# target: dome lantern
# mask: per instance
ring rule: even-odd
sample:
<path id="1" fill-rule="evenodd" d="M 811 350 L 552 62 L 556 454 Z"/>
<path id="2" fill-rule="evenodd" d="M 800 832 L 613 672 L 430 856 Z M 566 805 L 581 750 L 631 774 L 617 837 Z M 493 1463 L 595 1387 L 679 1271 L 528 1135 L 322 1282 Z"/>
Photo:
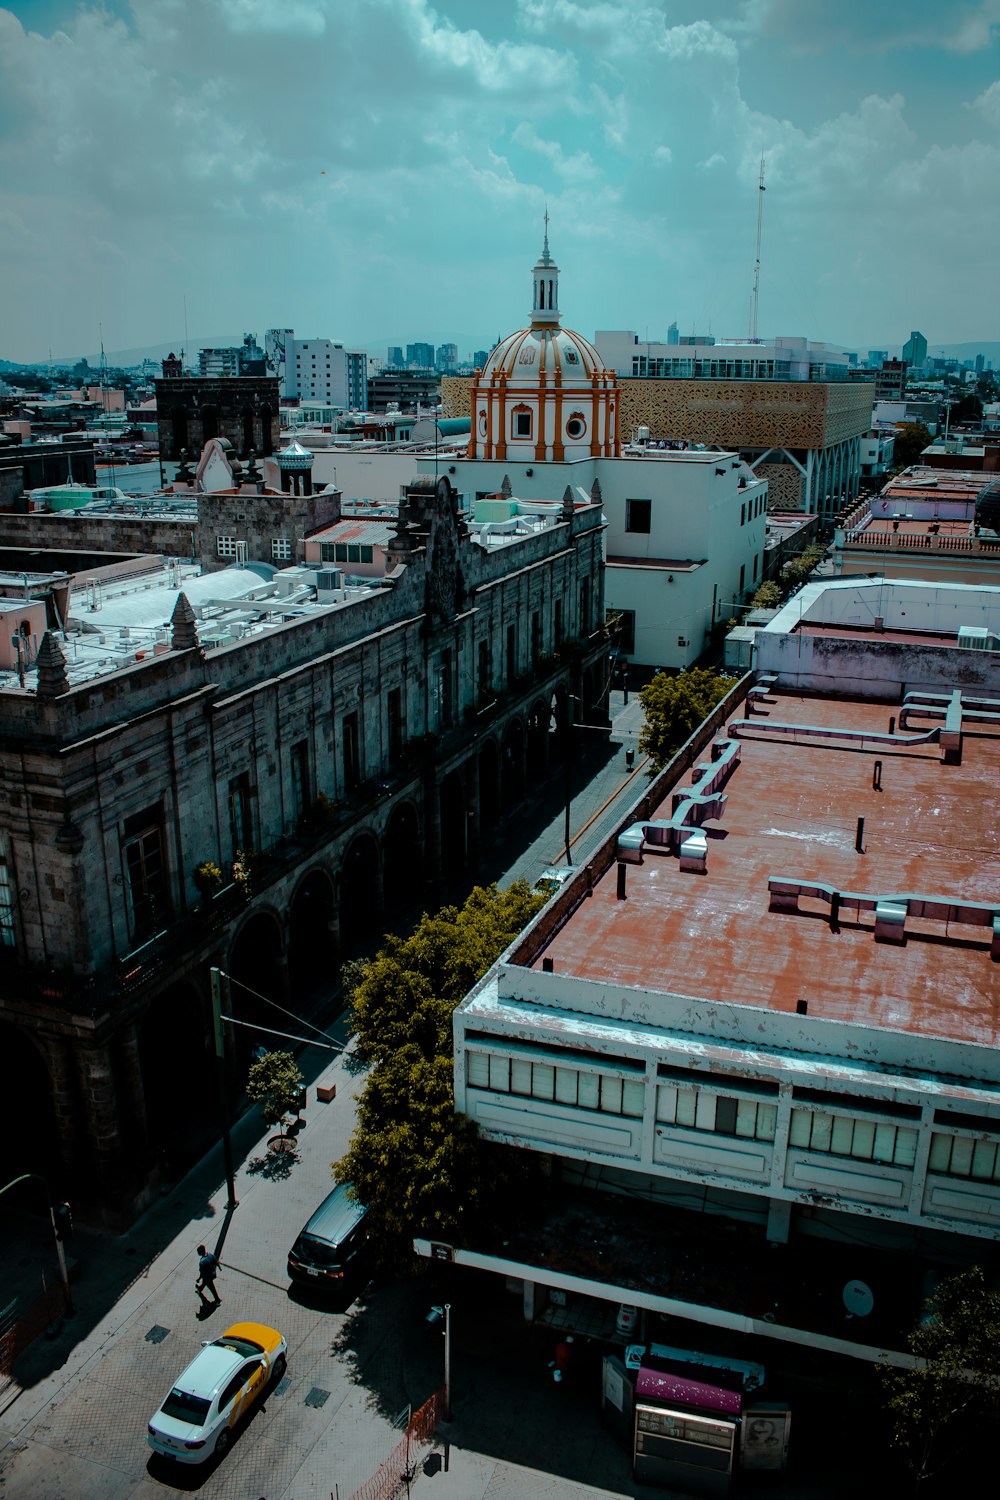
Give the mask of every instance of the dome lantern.
<path id="1" fill-rule="evenodd" d="M 549 214 L 546 206 L 544 218 L 545 225 L 543 250 L 533 269 L 533 300 L 531 320 L 533 326 L 546 325 L 558 326 L 560 319 L 558 304 L 558 267 L 551 256 L 548 239 Z"/>

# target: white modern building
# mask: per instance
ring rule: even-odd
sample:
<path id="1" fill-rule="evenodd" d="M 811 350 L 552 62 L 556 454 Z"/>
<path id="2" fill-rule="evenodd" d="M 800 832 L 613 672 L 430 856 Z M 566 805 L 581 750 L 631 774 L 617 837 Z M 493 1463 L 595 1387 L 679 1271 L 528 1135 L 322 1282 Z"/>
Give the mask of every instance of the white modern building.
<path id="1" fill-rule="evenodd" d="M 632 330 L 597 330 L 594 342 L 603 362 L 618 375 L 631 377 L 738 380 L 830 381 L 847 378 L 851 365 L 849 354 L 801 336 L 785 336 L 767 340 L 715 340 L 710 338 L 693 343 L 666 343 L 642 339 Z"/>
<path id="2" fill-rule="evenodd" d="M 281 398 L 320 401 L 354 411 L 367 410 L 368 355 L 365 351 L 345 348 L 343 344 L 322 338 L 297 339 L 293 329 L 268 329 L 264 338 L 268 372 L 279 377 Z"/>
<path id="3" fill-rule="evenodd" d="M 560 503 L 565 492 L 601 496 L 607 525 L 605 590 L 608 609 L 623 616 L 623 653 L 641 667 L 683 668 L 703 654 L 712 630 L 763 578 L 767 485 L 732 451 L 652 445 L 640 430 L 637 442 L 622 444 L 619 425 L 619 391 L 615 375 L 597 349 L 580 334 L 560 324 L 558 269 L 550 253 L 547 236 L 534 272 L 530 323 L 500 341 L 471 385 L 471 435 L 467 456 L 449 461 L 448 474 L 469 506 L 502 495 L 513 507 L 541 502 Z M 428 473 L 435 460 L 425 456 L 418 468 Z"/>
<path id="4" fill-rule="evenodd" d="M 486 1138 L 535 1152 L 552 1183 L 539 1226 L 504 1242 L 455 1248 L 453 1258 L 523 1282 L 526 1314 L 536 1317 L 551 1295 L 603 1298 L 765 1339 L 777 1338 L 866 1359 L 899 1356 L 935 1277 L 990 1255 L 1000 1227 L 1000 1023 L 997 1006 L 1000 947 L 1000 840 L 995 812 L 1000 759 L 1000 655 L 987 648 L 999 622 L 1000 590 L 865 581 L 810 585 L 758 634 L 758 675 L 740 684 L 650 785 L 592 861 L 566 884 L 454 1014 L 456 1106 Z M 560 1229 L 586 1200 L 600 1226 L 568 1243 Z"/>

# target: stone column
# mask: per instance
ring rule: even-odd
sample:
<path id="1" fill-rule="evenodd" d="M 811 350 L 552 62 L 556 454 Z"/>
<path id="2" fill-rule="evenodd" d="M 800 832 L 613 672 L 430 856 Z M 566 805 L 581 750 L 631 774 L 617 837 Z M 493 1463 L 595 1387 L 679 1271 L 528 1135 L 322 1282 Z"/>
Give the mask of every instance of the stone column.
<path id="1" fill-rule="evenodd" d="M 123 1125 L 126 1131 L 130 1156 L 145 1177 L 150 1160 L 150 1144 L 148 1120 L 141 1068 L 138 1029 L 133 1020 L 123 1026 L 117 1037 L 117 1049 L 121 1066 Z"/>
<path id="2" fill-rule="evenodd" d="M 124 1184 L 123 1148 L 117 1099 L 110 1053 L 106 1045 L 77 1043 L 75 1058 L 82 1105 L 84 1131 L 89 1145 L 96 1191 L 103 1199 L 111 1199 L 120 1192 Z"/>

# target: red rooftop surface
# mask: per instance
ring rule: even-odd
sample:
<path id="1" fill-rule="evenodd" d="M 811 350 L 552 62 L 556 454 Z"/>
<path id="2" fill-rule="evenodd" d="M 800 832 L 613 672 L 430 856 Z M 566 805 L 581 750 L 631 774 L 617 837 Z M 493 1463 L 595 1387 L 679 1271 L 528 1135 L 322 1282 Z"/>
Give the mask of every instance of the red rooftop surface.
<path id="1" fill-rule="evenodd" d="M 1000 903 L 1000 843 L 996 815 L 1000 778 L 1000 725 L 966 725 L 961 764 L 945 764 L 938 744 L 858 749 L 846 745 L 741 739 L 742 757 L 725 786 L 728 799 L 721 819 L 705 822 L 708 850 L 706 873 L 683 872 L 676 856 L 646 848 L 642 865 L 627 865 L 626 900 L 617 899 L 615 861 L 543 949 L 558 974 L 792 1012 L 805 999 L 811 1016 L 995 1046 L 1000 1042 L 1000 964 L 990 959 L 991 928 L 907 917 L 903 944 L 874 940 L 874 913 L 846 910 L 831 924 L 829 906 L 802 896 L 798 913 L 770 910 L 768 877 L 805 880 L 884 897 L 905 894 Z M 753 719 L 887 733 L 892 706 L 868 701 L 772 694 Z M 855 849 L 858 818 L 864 818 L 863 853 Z M 872 786 L 875 759 L 882 760 L 881 790 Z M 670 796 L 652 816 L 670 817 Z M 932 727 L 931 720 L 911 723 L 909 733 Z"/>

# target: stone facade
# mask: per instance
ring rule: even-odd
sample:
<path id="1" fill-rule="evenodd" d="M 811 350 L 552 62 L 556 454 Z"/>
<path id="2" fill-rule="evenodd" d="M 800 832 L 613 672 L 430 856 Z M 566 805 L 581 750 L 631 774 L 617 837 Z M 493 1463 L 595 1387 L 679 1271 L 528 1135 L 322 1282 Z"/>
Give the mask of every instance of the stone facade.
<path id="1" fill-rule="evenodd" d="M 46 637 L 46 669 L 37 689 L 0 693 L 0 891 L 4 896 L 0 1030 L 11 1081 L 7 1108 L 32 1115 L 27 1144 L 14 1143 L 9 1169 L 42 1171 L 59 1195 L 73 1187 L 91 1217 L 121 1223 L 142 1204 L 166 1170 L 216 1134 L 208 976 L 212 964 L 230 976 L 232 1013 L 260 1026 L 291 1029 L 270 1000 L 301 1012 L 313 985 L 328 993 L 351 944 L 378 937 L 394 915 L 432 899 L 442 877 L 473 867 L 480 839 L 496 828 L 565 743 L 569 693 L 586 723 L 601 722 L 607 695 L 600 507 L 579 505 L 548 529 L 488 553 L 469 539 L 447 479 L 414 481 L 401 508 L 388 586 L 214 650 L 195 645 L 189 612 L 175 610 L 172 648 L 137 665 L 69 686 L 53 636 Z M 269 1034 L 230 1027 L 235 1089 L 242 1089 L 248 1052 Z M 215 496 L 212 504 L 242 504 L 244 497 Z"/>
<path id="2" fill-rule="evenodd" d="M 128 516 L 90 516 L 77 512 L 23 514 L 0 511 L 0 546 L 29 549 L 34 552 L 84 552 L 89 551 L 156 555 L 191 559 L 196 555 L 196 541 L 192 522 L 169 519 L 157 519 Z"/>
<path id="3" fill-rule="evenodd" d="M 196 456 L 213 437 L 226 438 L 243 458 L 252 450 L 259 456 L 269 456 L 279 444 L 279 383 L 276 377 L 242 377 L 214 379 L 184 376 L 168 376 L 155 381 L 159 453 L 162 460 L 179 461 L 184 451 Z"/>

